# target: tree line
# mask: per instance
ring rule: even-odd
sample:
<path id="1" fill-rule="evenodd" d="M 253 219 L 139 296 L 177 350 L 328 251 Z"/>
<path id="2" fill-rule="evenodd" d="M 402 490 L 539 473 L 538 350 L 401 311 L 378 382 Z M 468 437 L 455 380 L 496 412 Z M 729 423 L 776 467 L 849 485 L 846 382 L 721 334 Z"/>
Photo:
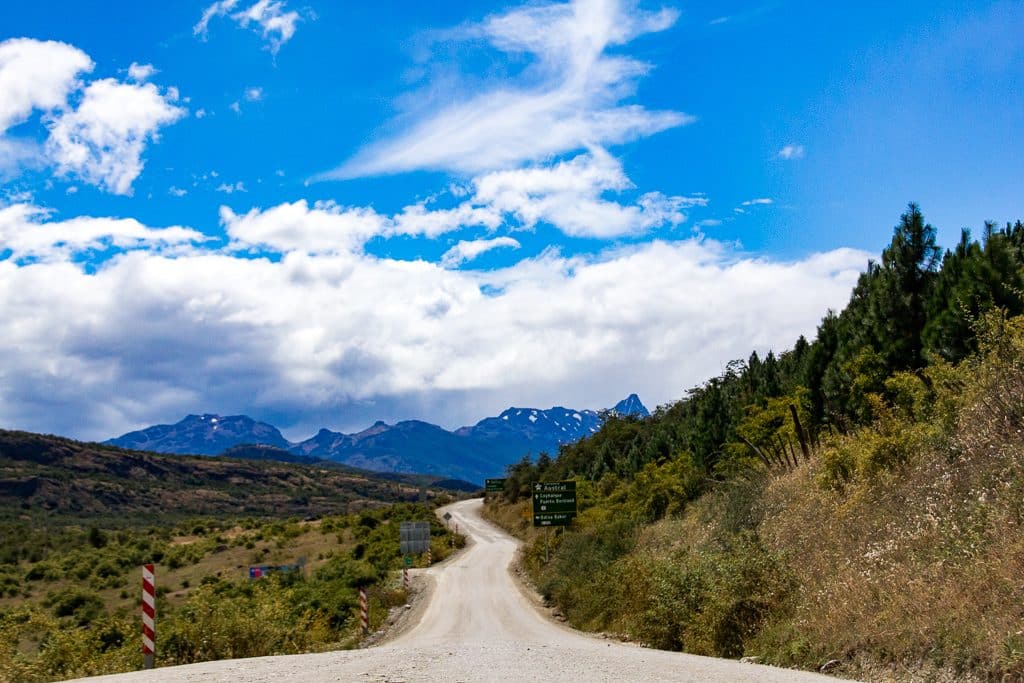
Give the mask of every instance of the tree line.
<path id="1" fill-rule="evenodd" d="M 649 466 L 674 466 L 673 495 L 650 513 L 655 518 L 665 513 L 671 500 L 694 499 L 718 481 L 738 476 L 749 467 L 793 468 L 826 433 L 848 433 L 874 420 L 879 398 L 887 403 L 900 401 L 897 375 L 911 372 L 927 382 L 923 369 L 937 363 L 956 364 L 978 350 L 977 320 L 987 312 L 999 308 L 1008 318 L 1024 312 L 1024 223 L 985 223 L 979 240 L 964 228 L 957 246 L 944 252 L 936 243 L 936 229 L 927 223 L 918 205 L 911 202 L 896 225 L 890 245 L 860 275 L 845 309 L 825 313 L 812 342 L 801 336 L 789 350 L 730 362 L 723 373 L 688 391 L 683 399 L 659 408 L 647 419 L 606 414 L 602 428 L 588 439 L 562 446 L 554 459 L 544 452 L 534 462 L 528 456 L 508 468 L 507 498 L 528 497 L 532 482 L 577 477 L 601 483 L 610 492 L 617 482 L 635 480 Z"/>

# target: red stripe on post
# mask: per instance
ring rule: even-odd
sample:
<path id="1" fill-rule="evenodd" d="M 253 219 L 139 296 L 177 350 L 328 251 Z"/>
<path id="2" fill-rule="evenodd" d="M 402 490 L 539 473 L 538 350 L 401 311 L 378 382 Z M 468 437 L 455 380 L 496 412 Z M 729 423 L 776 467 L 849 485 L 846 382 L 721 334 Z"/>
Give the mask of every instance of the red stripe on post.
<path id="1" fill-rule="evenodd" d="M 360 587 L 359 591 L 360 617 L 362 630 L 365 635 L 368 631 L 369 626 L 368 613 L 368 607 L 366 591 L 365 587 Z"/>
<path id="2" fill-rule="evenodd" d="M 144 668 L 152 669 L 155 650 L 155 577 L 153 564 L 145 564 L 143 569 L 142 618 L 143 623 L 142 630 L 142 651 L 144 655 Z"/>

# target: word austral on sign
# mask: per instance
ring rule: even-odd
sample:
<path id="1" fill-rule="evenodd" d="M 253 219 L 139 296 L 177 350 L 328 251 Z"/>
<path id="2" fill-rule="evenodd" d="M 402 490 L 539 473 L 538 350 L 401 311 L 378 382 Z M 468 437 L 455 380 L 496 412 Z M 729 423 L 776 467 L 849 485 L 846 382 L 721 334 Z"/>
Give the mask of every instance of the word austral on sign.
<path id="1" fill-rule="evenodd" d="M 575 480 L 555 482 L 537 482 L 533 488 L 533 523 L 534 527 L 555 526 L 569 526 L 577 514 L 576 484 Z"/>

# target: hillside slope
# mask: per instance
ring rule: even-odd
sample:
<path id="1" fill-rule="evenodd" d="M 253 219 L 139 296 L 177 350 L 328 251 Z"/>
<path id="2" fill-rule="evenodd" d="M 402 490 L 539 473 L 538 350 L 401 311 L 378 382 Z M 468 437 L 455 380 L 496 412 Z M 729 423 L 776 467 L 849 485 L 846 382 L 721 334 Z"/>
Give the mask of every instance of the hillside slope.
<path id="1" fill-rule="evenodd" d="M 687 487 L 694 471 L 686 453 L 646 465 L 632 481 L 606 475 L 598 481 L 579 481 L 581 512 L 572 529 L 552 537 L 552 560 L 545 564 L 545 539 L 523 519 L 528 501 L 490 506 L 490 516 L 530 541 L 524 561 L 538 585 L 577 627 L 619 632 L 656 647 L 720 656 L 753 656 L 770 663 L 815 668 L 876 680 L 1021 680 L 1024 671 L 1024 485 L 1024 317 L 1006 320 L 995 314 L 986 320 L 978 355 L 956 366 L 937 362 L 919 374 L 903 373 L 889 379 L 894 400 L 873 396 L 874 420 L 849 434 L 825 435 L 807 459 L 797 456 L 765 465 L 754 460 L 695 499 Z"/>
<path id="2" fill-rule="evenodd" d="M 417 500 L 432 479 L 411 477 L 408 481 L 389 479 L 332 464 L 307 465 L 245 459 L 178 456 L 133 451 L 36 434 L 0 430 L 0 514 L 7 516 L 30 514 L 54 517 L 109 517 L 112 523 L 126 515 L 152 517 L 201 515 L 314 516 L 343 513 L 379 503 Z M 426 488 L 425 495 L 434 496 L 443 490 L 439 488 Z"/>

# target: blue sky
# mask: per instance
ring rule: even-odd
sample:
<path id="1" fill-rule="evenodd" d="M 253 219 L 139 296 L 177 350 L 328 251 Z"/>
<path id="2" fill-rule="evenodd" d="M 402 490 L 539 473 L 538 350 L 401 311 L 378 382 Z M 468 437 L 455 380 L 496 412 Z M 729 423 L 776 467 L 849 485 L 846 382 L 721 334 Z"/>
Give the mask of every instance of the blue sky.
<path id="1" fill-rule="evenodd" d="M 954 243 L 961 227 L 1021 218 L 1024 124 L 1024 7 L 1015 2 L 806 3 L 802 2 L 513 4 L 223 0 L 219 2 L 107 3 L 102 16 L 83 3 L 6 3 L 0 13 L 0 311 L 10 323 L 0 362 L 0 425 L 97 439 L 192 412 L 244 413 L 276 422 L 297 439 L 322 426 L 351 430 L 377 419 L 425 418 L 453 428 L 514 405 L 604 407 L 635 390 L 649 404 L 666 403 L 752 349 L 782 349 L 813 329 L 827 307 L 842 307 L 859 268 L 884 247 L 906 202 L 918 200 L 945 245 Z"/>

